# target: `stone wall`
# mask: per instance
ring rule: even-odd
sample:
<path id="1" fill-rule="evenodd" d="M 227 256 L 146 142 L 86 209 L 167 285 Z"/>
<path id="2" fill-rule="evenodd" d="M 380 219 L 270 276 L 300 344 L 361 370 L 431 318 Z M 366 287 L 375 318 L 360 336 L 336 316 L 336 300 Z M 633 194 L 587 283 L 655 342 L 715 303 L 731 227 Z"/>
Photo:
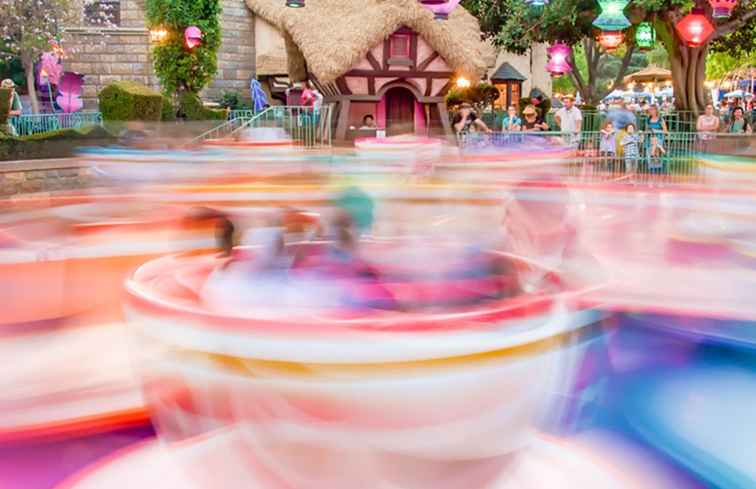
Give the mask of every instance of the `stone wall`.
<path id="1" fill-rule="evenodd" d="M 121 0 L 121 25 L 116 28 L 101 29 L 86 27 L 67 27 L 65 46 L 67 53 L 65 69 L 85 74 L 83 97 L 86 110 L 95 110 L 97 106 L 97 93 L 109 83 L 119 80 L 135 80 L 159 90 L 159 83 L 154 74 L 150 53 L 149 33 L 145 27 L 144 12 L 144 0 Z M 255 71 L 254 20 L 251 12 L 242 0 L 222 0 L 223 13 L 221 18 L 222 34 L 222 43 L 218 53 L 218 71 L 214 81 L 202 92 L 205 99 L 216 99 L 225 91 L 239 91 L 245 98 L 249 97 L 249 82 Z"/>
<path id="2" fill-rule="evenodd" d="M 78 165 L 75 160 L 67 159 L 65 160 L 53 160 L 7 163 L 0 163 L 0 197 L 5 198 L 32 193 L 46 193 L 64 190 L 81 189 L 99 185 L 107 182 L 90 168 Z"/>

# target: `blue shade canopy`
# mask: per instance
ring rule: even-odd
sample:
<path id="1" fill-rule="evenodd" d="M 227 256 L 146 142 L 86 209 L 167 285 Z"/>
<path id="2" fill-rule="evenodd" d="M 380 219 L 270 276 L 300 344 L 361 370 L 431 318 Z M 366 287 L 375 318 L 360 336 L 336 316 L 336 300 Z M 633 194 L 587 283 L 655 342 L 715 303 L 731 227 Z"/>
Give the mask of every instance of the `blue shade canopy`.
<path id="1" fill-rule="evenodd" d="M 269 104 L 267 99 L 267 95 L 263 89 L 259 81 L 255 78 L 252 78 L 250 85 L 250 91 L 253 104 L 253 109 L 255 113 L 260 112 L 266 108 Z"/>

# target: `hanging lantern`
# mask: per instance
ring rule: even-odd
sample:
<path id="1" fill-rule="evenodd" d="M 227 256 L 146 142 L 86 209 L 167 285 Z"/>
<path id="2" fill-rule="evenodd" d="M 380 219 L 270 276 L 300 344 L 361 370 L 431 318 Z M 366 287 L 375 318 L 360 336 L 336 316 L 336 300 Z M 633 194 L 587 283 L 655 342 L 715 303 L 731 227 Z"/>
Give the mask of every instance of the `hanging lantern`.
<path id="1" fill-rule="evenodd" d="M 655 42 L 655 30 L 650 22 L 642 22 L 637 26 L 635 36 L 635 44 L 641 51 L 653 49 Z"/>
<path id="2" fill-rule="evenodd" d="M 436 20 L 447 20 L 449 15 L 459 4 L 461 0 L 420 0 L 421 5 L 422 4 L 433 13 Z"/>
<path id="3" fill-rule="evenodd" d="M 202 32 L 198 27 L 194 26 L 190 26 L 185 29 L 184 34 L 185 44 L 189 49 L 193 49 L 197 47 L 201 44 L 202 40 Z"/>
<path id="4" fill-rule="evenodd" d="M 624 39 L 624 35 L 622 31 L 602 31 L 598 37 L 598 42 L 605 50 L 610 51 L 615 49 L 622 43 Z"/>
<path id="5" fill-rule="evenodd" d="M 568 61 L 568 60 L 571 55 L 572 51 L 570 46 L 564 43 L 555 43 L 546 50 L 550 58 L 546 66 L 546 70 L 553 76 L 559 76 L 572 71 L 572 68 Z"/>
<path id="6" fill-rule="evenodd" d="M 543 7 L 548 4 L 548 0 L 524 0 L 532 7 L 539 8 Z"/>
<path id="7" fill-rule="evenodd" d="M 738 1 L 736 0 L 709 0 L 709 4 L 710 4 L 713 10 L 712 17 L 715 19 L 724 19 L 730 17 L 733 10 L 737 5 Z"/>
<path id="8" fill-rule="evenodd" d="M 625 29 L 631 25 L 624 14 L 624 10 L 628 3 L 626 0 L 599 0 L 599 4 L 601 8 L 601 14 L 594 20 L 593 25 L 604 31 L 619 31 Z"/>
<path id="9" fill-rule="evenodd" d="M 704 14 L 703 9 L 697 8 L 693 8 L 690 14 L 687 15 L 677 23 L 676 28 L 679 35 L 690 47 L 696 47 L 704 45 L 708 39 L 714 32 L 714 28 Z"/>
<path id="10" fill-rule="evenodd" d="M 305 0 L 286 0 L 286 6 L 292 8 L 301 8 L 305 7 Z"/>

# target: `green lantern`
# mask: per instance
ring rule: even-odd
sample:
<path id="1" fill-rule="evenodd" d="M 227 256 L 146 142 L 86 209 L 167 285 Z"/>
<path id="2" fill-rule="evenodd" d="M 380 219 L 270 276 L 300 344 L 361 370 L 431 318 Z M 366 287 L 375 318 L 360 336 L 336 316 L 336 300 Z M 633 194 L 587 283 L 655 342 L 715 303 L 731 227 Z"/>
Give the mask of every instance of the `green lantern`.
<path id="1" fill-rule="evenodd" d="M 625 29 L 631 25 L 624 14 L 624 10 L 628 3 L 628 0 L 599 0 L 598 2 L 601 8 L 601 14 L 594 20 L 593 25 L 604 31 L 620 31 Z"/>
<path id="2" fill-rule="evenodd" d="M 655 43 L 655 32 L 654 28 L 650 22 L 642 22 L 636 27 L 635 40 L 636 46 L 641 50 L 649 50 L 653 48 Z"/>

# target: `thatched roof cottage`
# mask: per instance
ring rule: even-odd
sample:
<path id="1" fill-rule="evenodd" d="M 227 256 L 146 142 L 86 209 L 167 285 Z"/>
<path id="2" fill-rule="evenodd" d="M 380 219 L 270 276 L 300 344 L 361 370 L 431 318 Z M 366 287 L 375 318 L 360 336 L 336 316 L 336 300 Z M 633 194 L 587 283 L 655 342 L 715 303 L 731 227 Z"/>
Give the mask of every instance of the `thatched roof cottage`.
<path id="1" fill-rule="evenodd" d="M 328 102 L 337 104 L 338 118 L 336 137 L 343 138 L 350 126 L 358 126 L 365 115 L 374 115 L 379 128 L 385 128 L 389 135 L 410 132 L 425 133 L 430 129 L 449 130 L 449 125 L 444 97 L 456 78 L 463 77 L 475 82 L 485 75 L 493 56 L 490 46 L 482 41 L 477 19 L 460 7 L 454 10 L 447 21 L 434 20 L 433 14 L 417 0 L 307 0 L 305 9 L 282 8 L 281 0 L 245 0 L 249 8 L 278 32 L 285 48 L 286 71 L 293 82 L 308 80 L 320 89 Z M 270 28 L 257 22 L 256 31 L 269 37 L 256 36 L 258 76 L 281 71 L 281 42 L 271 38 Z"/>
<path id="2" fill-rule="evenodd" d="M 358 126 L 364 115 L 371 114 L 389 134 L 448 129 L 444 95 L 459 76 L 475 82 L 494 66 L 494 51 L 482 40 L 477 20 L 461 7 L 457 7 L 446 21 L 439 21 L 417 0 L 306 0 L 306 8 L 286 8 L 284 0 L 222 0 L 222 43 L 218 55 L 218 74 L 202 96 L 213 100 L 227 90 L 248 94 L 250 78 L 258 77 L 274 98 L 284 101 L 283 92 L 293 83 L 309 80 L 337 107 L 337 136 L 343 137 L 350 126 Z M 84 95 L 88 108 L 96 107 L 96 93 L 110 82 L 122 79 L 136 80 L 158 88 L 151 66 L 149 36 L 144 19 L 144 0 L 99 0 L 116 12 L 116 27 L 105 29 L 81 19 L 81 24 L 67 26 L 67 68 L 85 75 Z"/>

